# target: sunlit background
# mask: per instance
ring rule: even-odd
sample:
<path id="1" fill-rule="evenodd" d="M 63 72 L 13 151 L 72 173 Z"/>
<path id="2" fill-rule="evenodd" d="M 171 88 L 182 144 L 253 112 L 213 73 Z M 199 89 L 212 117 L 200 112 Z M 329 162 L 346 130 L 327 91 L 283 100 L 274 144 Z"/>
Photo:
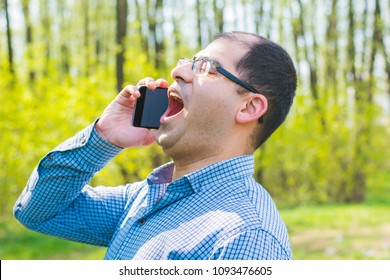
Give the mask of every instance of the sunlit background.
<path id="1" fill-rule="evenodd" d="M 269 38 L 280 44 L 291 54 L 299 74 L 299 86 L 292 110 L 285 123 L 256 154 L 255 178 L 272 194 L 289 230 L 295 259 L 390 259 L 390 5 L 388 0 L 258 0 L 194 0 L 190 1 L 174 0 L 82 0 L 2 0 L 0 8 L 0 188 L 0 259 L 102 259 L 105 249 L 75 243 L 31 232 L 17 223 L 12 214 L 13 204 L 40 158 L 60 143 L 94 121 L 125 84 L 136 84 L 143 76 L 162 77 L 170 81 L 170 71 L 179 57 L 189 57 L 207 45 L 218 32 L 237 30 L 254 32 Z M 160 164 L 169 161 L 157 145 L 146 148 L 130 149 L 122 153 L 92 179 L 91 185 L 117 185 L 142 179 Z"/>

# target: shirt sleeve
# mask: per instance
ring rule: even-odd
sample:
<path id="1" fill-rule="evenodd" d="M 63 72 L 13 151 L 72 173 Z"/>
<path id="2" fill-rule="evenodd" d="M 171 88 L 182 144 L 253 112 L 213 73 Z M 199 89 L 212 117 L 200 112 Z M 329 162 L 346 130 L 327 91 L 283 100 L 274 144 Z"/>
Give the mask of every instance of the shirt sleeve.
<path id="1" fill-rule="evenodd" d="M 60 145 L 42 159 L 32 173 L 26 187 L 14 205 L 14 216 L 29 229 L 71 240 L 102 246 L 107 246 L 110 240 L 123 211 L 126 201 L 126 190 L 124 186 L 114 187 L 92 187 L 87 184 L 95 173 L 101 169 L 114 157 L 119 153 L 121 149 L 103 140 L 94 129 L 94 123 Z"/>
<path id="2" fill-rule="evenodd" d="M 276 238 L 269 233 L 261 229 L 252 229 L 239 234 L 232 237 L 223 243 L 223 245 L 219 247 L 212 256 L 211 259 L 218 260 L 288 260 L 292 258 L 291 250 L 289 248 L 285 248 L 280 244 Z"/>

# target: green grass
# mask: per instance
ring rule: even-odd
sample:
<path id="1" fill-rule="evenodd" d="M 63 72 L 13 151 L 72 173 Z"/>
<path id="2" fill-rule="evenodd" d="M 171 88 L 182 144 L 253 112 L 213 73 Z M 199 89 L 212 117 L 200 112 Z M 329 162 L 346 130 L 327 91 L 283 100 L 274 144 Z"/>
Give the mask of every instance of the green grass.
<path id="1" fill-rule="evenodd" d="M 281 214 L 288 228 L 293 251 L 294 259 L 300 259 L 304 260 L 313 259 L 390 259 L 390 174 L 387 172 L 381 172 L 368 181 L 368 185 L 365 204 L 351 205 L 345 204 L 341 205 L 303 206 L 290 209 L 282 209 Z"/>
<path id="2" fill-rule="evenodd" d="M 332 206 L 322 206 L 300 207 L 293 209 L 282 209 L 281 214 L 289 229 L 294 258 L 303 260 L 314 259 L 390 259 L 390 206 L 350 205 L 334 205 Z"/>
<path id="3" fill-rule="evenodd" d="M 323 205 L 303 206 L 281 209 L 281 214 L 289 230 L 294 259 L 301 260 L 317 259 L 321 260 L 336 259 L 340 260 L 347 259 L 390 259 L 390 174 L 383 172 L 370 181 L 367 191 L 367 199 L 364 204 Z M 96 247 L 63 240 L 30 231 L 24 228 L 12 217 L 5 222 L 0 222 L 0 259 L 93 259 L 103 259 L 105 252 L 105 248 Z"/>
<path id="4" fill-rule="evenodd" d="M 382 205 L 331 205 L 327 206 L 317 206 L 299 207 L 291 209 L 282 209 L 281 214 L 288 227 L 293 250 L 294 259 L 308 260 L 309 259 L 390 259 L 390 206 Z M 13 222 L 0 228 L 0 259 L 87 259 L 98 260 L 104 258 L 105 248 L 97 247 L 63 240 L 30 231 Z"/>
<path id="5" fill-rule="evenodd" d="M 26 260 L 30 259 L 41 260 L 70 260 L 74 259 L 81 260 L 99 260 L 103 259 L 105 252 L 105 248 L 97 247 L 89 245 L 72 242 L 49 236 L 27 230 L 22 226 L 13 221 L 5 225 L 0 225 L 0 259 L 5 260 Z"/>

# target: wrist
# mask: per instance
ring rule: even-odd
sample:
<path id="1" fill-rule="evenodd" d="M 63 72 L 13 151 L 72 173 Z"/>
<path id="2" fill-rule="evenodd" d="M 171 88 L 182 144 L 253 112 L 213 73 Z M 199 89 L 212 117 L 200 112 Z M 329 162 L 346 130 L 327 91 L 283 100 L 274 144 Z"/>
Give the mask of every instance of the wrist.
<path id="1" fill-rule="evenodd" d="M 123 149 L 123 147 L 121 147 L 112 142 L 108 136 L 107 130 L 103 128 L 102 124 L 101 123 L 101 119 L 98 119 L 95 123 L 94 130 L 97 136 L 107 143 L 112 145 L 118 148 Z"/>
<path id="2" fill-rule="evenodd" d="M 94 127 L 96 132 L 101 138 L 107 142 L 110 142 L 106 136 L 104 132 L 104 130 L 101 125 L 101 119 L 98 119 L 96 122 Z"/>

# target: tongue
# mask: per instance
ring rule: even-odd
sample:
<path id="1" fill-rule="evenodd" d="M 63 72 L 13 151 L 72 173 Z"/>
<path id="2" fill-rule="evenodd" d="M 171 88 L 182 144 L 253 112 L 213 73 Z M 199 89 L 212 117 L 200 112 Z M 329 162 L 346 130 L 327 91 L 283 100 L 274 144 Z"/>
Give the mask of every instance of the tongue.
<path id="1" fill-rule="evenodd" d="M 175 99 L 170 99 L 169 101 L 168 112 L 167 117 L 175 115 L 178 113 L 183 109 L 183 103 Z"/>

